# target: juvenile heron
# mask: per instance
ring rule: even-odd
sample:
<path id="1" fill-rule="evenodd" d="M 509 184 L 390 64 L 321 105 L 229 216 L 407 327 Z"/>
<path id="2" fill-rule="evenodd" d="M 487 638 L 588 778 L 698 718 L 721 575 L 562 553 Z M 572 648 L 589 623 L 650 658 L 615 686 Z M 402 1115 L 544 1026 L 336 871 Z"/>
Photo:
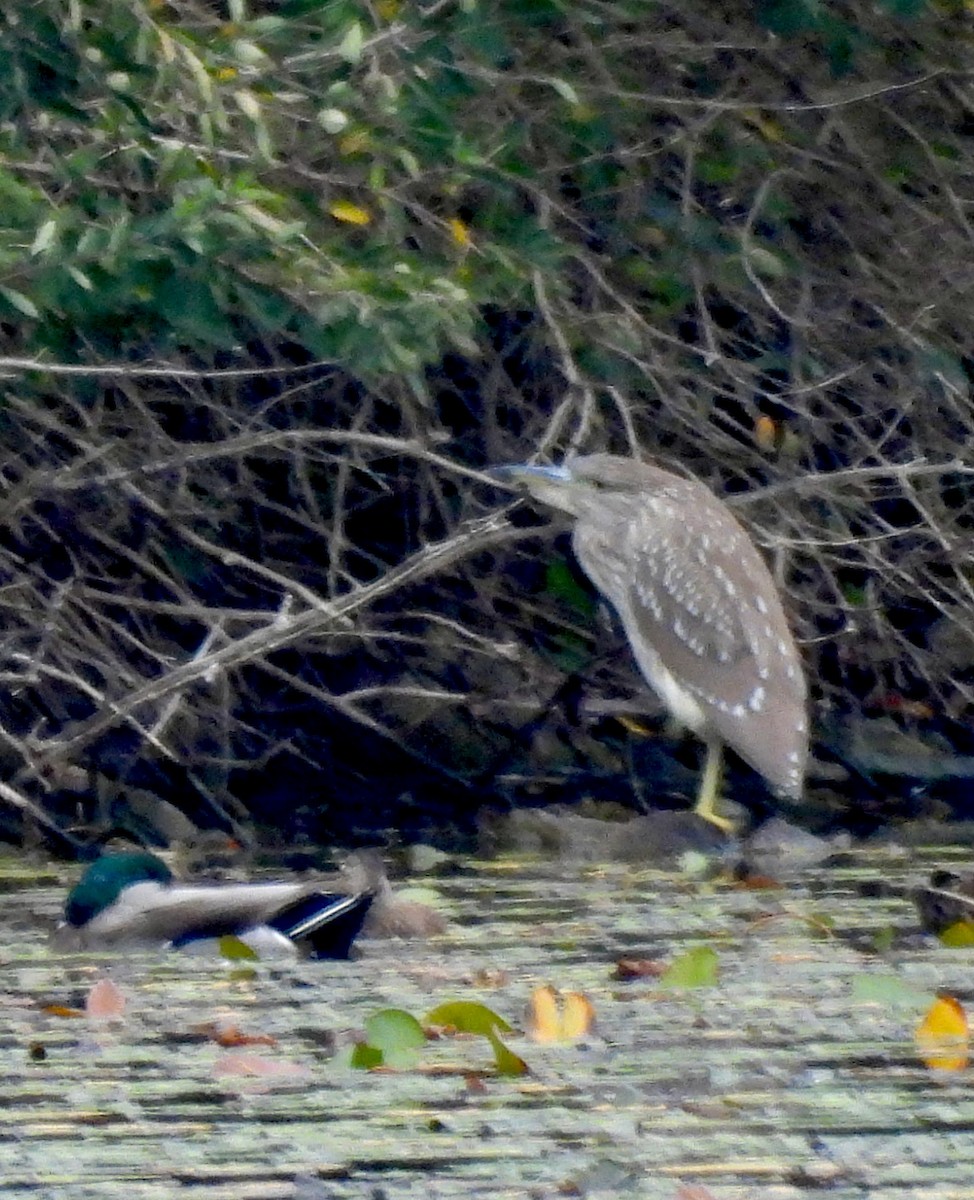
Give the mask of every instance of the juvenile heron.
<path id="1" fill-rule="evenodd" d="M 560 466 L 519 465 L 499 468 L 499 476 L 521 483 L 535 498 L 574 516 L 573 550 L 584 571 L 617 612 L 641 673 L 676 718 L 706 742 L 707 757 L 694 810 L 719 826 L 728 824 L 715 813 L 721 779 L 722 744 L 728 744 L 778 791 L 796 798 L 801 794 L 808 749 L 805 681 L 801 661 L 772 576 L 751 538 L 726 505 L 704 485 L 635 459 L 605 453 L 571 459 Z"/>

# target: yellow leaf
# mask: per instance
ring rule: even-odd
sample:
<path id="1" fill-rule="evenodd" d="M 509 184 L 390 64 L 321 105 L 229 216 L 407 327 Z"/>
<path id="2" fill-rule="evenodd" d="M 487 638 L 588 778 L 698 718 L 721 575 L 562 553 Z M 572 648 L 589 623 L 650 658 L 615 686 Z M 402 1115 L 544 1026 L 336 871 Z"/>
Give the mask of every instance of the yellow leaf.
<path id="1" fill-rule="evenodd" d="M 534 990 L 530 998 L 526 1023 L 528 1032 L 534 1041 L 545 1043 L 576 1040 L 590 1033 L 594 1027 L 595 1011 L 591 1001 L 582 993 L 570 992 L 561 997 L 553 987 L 547 985 Z"/>
<path id="2" fill-rule="evenodd" d="M 641 722 L 637 719 L 623 714 L 616 717 L 617 722 L 629 732 L 637 736 L 644 737 L 651 737 L 652 731 L 649 725 Z"/>
<path id="3" fill-rule="evenodd" d="M 761 414 L 754 423 L 754 435 L 755 441 L 761 450 L 770 451 L 775 448 L 778 432 L 778 425 L 769 415 Z"/>
<path id="4" fill-rule="evenodd" d="M 376 4 L 376 11 L 378 15 L 382 20 L 391 22 L 399 13 L 401 6 L 400 0 L 379 0 Z"/>
<path id="5" fill-rule="evenodd" d="M 595 1021 L 595 1010 L 593 1004 L 583 993 L 569 992 L 564 996 L 564 1007 L 562 1017 L 562 1025 L 563 1035 L 566 1039 L 573 1040 L 583 1037 L 590 1033 L 594 1027 Z"/>
<path id="6" fill-rule="evenodd" d="M 458 218 L 451 218 L 448 222 L 449 227 L 454 240 L 460 247 L 468 247 L 471 243 L 471 238 L 468 226 L 463 221 Z"/>
<path id="7" fill-rule="evenodd" d="M 780 123 L 759 110 L 749 110 L 744 112 L 743 119 L 760 133 L 768 142 L 781 143 L 784 139 L 784 128 Z"/>
<path id="8" fill-rule="evenodd" d="M 974 924 L 970 919 L 962 918 L 949 926 L 939 934 L 940 943 L 949 948 L 962 948 L 974 945 Z"/>
<path id="9" fill-rule="evenodd" d="M 371 215 L 367 210 L 348 201 L 341 200 L 333 202 L 327 210 L 336 220 L 353 225 L 364 226 L 371 222 Z"/>
<path id="10" fill-rule="evenodd" d="M 969 1062 L 969 1030 L 966 1015 L 963 1008 L 955 998 L 948 996 L 941 996 L 933 1003 L 916 1030 L 915 1039 L 918 1054 L 928 1068 L 947 1071 L 963 1070 Z"/>
<path id="11" fill-rule="evenodd" d="M 237 77 L 238 73 L 237 68 L 230 66 L 224 66 L 217 69 L 214 73 L 214 78 L 219 82 L 225 82 L 233 79 Z"/>
<path id="12" fill-rule="evenodd" d="M 339 152 L 344 156 L 350 156 L 364 152 L 369 146 L 371 141 L 369 132 L 364 129 L 355 129 L 344 136 L 339 143 Z"/>
<path id="13" fill-rule="evenodd" d="M 535 989 L 530 998 L 526 1023 L 529 1035 L 537 1042 L 549 1042 L 558 1040 L 560 1031 L 560 1018 L 557 994 L 554 988 L 549 985 Z"/>

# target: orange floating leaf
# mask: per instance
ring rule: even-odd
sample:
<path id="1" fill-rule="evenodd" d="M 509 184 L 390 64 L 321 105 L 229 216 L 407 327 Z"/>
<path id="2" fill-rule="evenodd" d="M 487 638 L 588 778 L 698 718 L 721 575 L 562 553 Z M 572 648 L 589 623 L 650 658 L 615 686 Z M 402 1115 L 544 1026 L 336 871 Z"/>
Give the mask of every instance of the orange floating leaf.
<path id="1" fill-rule="evenodd" d="M 527 1031 L 533 1040 L 540 1042 L 550 1042 L 558 1040 L 560 1032 L 560 1017 L 557 993 L 553 987 L 548 985 L 535 989 L 530 998 L 526 1022 Z"/>
<path id="2" fill-rule="evenodd" d="M 931 1006 L 917 1028 L 915 1034 L 915 1041 L 918 1053 L 926 1066 L 935 1070 L 955 1071 L 965 1069 L 969 1060 L 969 1027 L 964 1009 L 956 999 L 950 996 L 940 996 Z"/>
<path id="3" fill-rule="evenodd" d="M 658 978 L 665 973 L 667 966 L 661 960 L 624 958 L 617 961 L 612 977 L 617 980 L 624 981 L 645 978 Z"/>
<path id="4" fill-rule="evenodd" d="M 539 1043 L 575 1040 L 591 1032 L 594 1026 L 595 1010 L 590 1000 L 582 993 L 570 992 L 561 997 L 554 987 L 548 985 L 535 989 L 530 998 L 526 1022 L 528 1035 Z"/>
<path id="5" fill-rule="evenodd" d="M 595 1009 L 588 997 L 578 992 L 568 992 L 564 998 L 564 1006 L 562 1016 L 562 1025 L 563 1037 L 569 1040 L 573 1040 L 586 1036 L 593 1030 L 595 1022 Z"/>
<path id="6" fill-rule="evenodd" d="M 369 211 L 349 201 L 340 200 L 332 203 L 328 209 L 329 214 L 338 221 L 358 226 L 368 225 L 373 220 Z"/>
<path id="7" fill-rule="evenodd" d="M 63 1005 L 53 1004 L 42 1006 L 41 1011 L 48 1015 L 64 1018 L 75 1019 L 85 1017 L 85 1011 L 81 1009 Z"/>
<path id="8" fill-rule="evenodd" d="M 235 1026 L 225 1026 L 214 1029 L 213 1040 L 220 1046 L 231 1048 L 254 1045 L 277 1046 L 277 1040 L 273 1036 L 265 1034 L 246 1034 Z"/>
<path id="9" fill-rule="evenodd" d="M 126 1004 L 126 999 L 124 994 L 117 984 L 109 978 L 105 977 L 96 982 L 89 991 L 85 1004 L 85 1012 L 88 1019 L 104 1020 L 119 1019 L 124 1015 Z"/>

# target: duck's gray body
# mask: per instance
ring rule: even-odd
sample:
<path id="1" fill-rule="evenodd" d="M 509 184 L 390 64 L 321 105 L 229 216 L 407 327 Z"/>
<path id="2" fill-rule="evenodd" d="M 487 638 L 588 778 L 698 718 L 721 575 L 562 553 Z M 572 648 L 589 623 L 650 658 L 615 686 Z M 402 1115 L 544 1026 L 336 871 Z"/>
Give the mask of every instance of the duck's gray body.
<path id="1" fill-rule="evenodd" d="M 290 882 L 230 884 L 185 884 L 174 881 L 167 867 L 155 855 L 140 853 L 105 855 L 91 866 L 69 895 L 59 941 L 84 949 L 139 944 L 180 945 L 206 938 L 233 934 L 245 938 L 255 930 L 264 930 L 281 944 L 306 948 L 314 957 L 345 957 L 365 918 L 373 896 L 368 890 L 346 895 L 324 892 L 319 882 Z"/>

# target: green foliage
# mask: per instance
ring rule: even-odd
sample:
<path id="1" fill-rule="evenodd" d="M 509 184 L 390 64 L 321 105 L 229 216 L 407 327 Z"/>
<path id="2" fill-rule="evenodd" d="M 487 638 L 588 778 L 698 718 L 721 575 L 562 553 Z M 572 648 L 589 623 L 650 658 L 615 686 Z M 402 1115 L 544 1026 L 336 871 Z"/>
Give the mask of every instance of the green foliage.
<path id="1" fill-rule="evenodd" d="M 587 619 L 593 618 L 597 606 L 597 602 L 591 591 L 582 586 L 565 559 L 560 558 L 550 561 L 546 568 L 545 577 L 545 588 L 547 592 L 561 600 L 565 605 L 574 610 Z"/>
<path id="2" fill-rule="evenodd" d="M 496 1072 L 501 1075 L 514 1076 L 525 1074 L 528 1068 L 522 1059 L 511 1051 L 500 1039 L 499 1034 L 513 1032 L 512 1027 L 497 1014 L 487 1007 L 476 1002 L 464 1001 L 451 1001 L 440 1005 L 428 1012 L 425 1019 L 428 1024 L 450 1026 L 462 1033 L 478 1034 L 487 1038 L 494 1053 Z"/>
<path id="3" fill-rule="evenodd" d="M 425 1020 L 429 1024 L 454 1027 L 458 1032 L 483 1035 L 488 1037 L 496 1031 L 507 1033 L 513 1032 L 512 1028 L 504 1019 L 487 1007 L 477 1002 L 459 1000 L 442 1003 L 426 1014 Z"/>
<path id="4" fill-rule="evenodd" d="M 419 1050 L 425 1046 L 426 1038 L 422 1026 L 416 1018 L 406 1011 L 397 1009 L 385 1009 L 371 1015 L 364 1026 L 367 1045 L 380 1052 L 382 1062 L 387 1065 L 400 1067 L 412 1065 L 417 1060 Z"/>
<path id="5" fill-rule="evenodd" d="M 666 9 L 640 1 L 462 0 L 447 5 L 355 0 L 30 2 L 0 6 L 0 333 L 5 357 L 49 364 L 7 384 L 1 428 L 9 505 L 2 576 L 10 683 L 2 713 L 16 758 L 46 799 L 31 730 L 57 739 L 99 709 L 130 725 L 144 752 L 194 766 L 212 797 L 243 778 L 225 765 L 284 747 L 317 771 L 340 744 L 358 769 L 347 725 L 389 736 L 418 770 L 395 794 L 424 797 L 427 778 L 479 777 L 489 762 L 507 762 L 528 693 L 553 695 L 558 668 L 578 669 L 591 650 L 565 622 L 589 603 L 554 567 L 533 612 L 514 611 L 502 563 L 431 583 L 402 602 L 396 586 L 355 619 L 354 634 L 276 647 L 272 672 L 258 685 L 246 668 L 266 657 L 258 638 L 205 675 L 221 687 L 180 686 L 180 714 L 150 746 L 149 702 L 122 702 L 194 655 L 217 654 L 283 609 L 369 584 L 488 504 L 482 482 L 450 471 L 532 449 L 638 448 L 760 496 L 757 524 L 778 551 L 775 572 L 810 613 L 803 633 L 816 686 L 837 692 L 849 671 L 860 697 L 904 689 L 903 673 L 923 673 L 923 633 L 938 620 L 972 628 L 963 546 L 970 537 L 966 483 L 914 492 L 905 464 L 949 463 L 968 439 L 971 126 L 954 94 L 970 58 L 969 12 L 962 0 L 767 1 L 724 9 L 699 0 Z M 531 625 L 542 657 L 495 659 Z M 964 718 L 970 690 L 963 681 L 937 710 Z M 332 686 L 351 695 L 323 717 L 314 690 Z M 841 603 L 870 612 L 855 628 L 831 620 Z M 82 378 L 63 369 L 107 362 L 117 373 Z M 409 648 L 390 652 L 390 629 L 407 624 Z M 816 477 L 798 505 L 793 487 L 806 469 Z M 950 661 L 937 672 L 947 694 L 958 671 Z M 97 721 L 68 757 L 91 751 Z M 224 367 L 267 375 L 215 379 Z M 205 377 L 172 379 L 174 365 Z M 894 653 L 904 635 L 918 654 Z M 332 812 L 359 812 L 336 796 Z M 918 600 L 915 579 L 935 581 Z"/>
<path id="6" fill-rule="evenodd" d="M 532 304 L 538 273 L 560 304 L 581 231 L 612 248 L 652 320 L 674 319 L 694 301 L 686 251 L 733 262 L 725 223 L 693 205 L 660 173 L 646 193 L 669 243 L 660 255 L 647 254 L 632 201 L 647 185 L 626 148 L 646 125 L 644 60 L 627 48 L 646 12 L 636 3 L 618 5 L 619 41 L 604 76 L 587 74 L 586 58 L 575 53 L 579 30 L 601 29 L 605 15 L 585 4 L 571 13 L 549 2 L 441 6 L 434 15 L 391 0 L 370 10 L 352 1 L 289 0 L 269 11 L 239 3 L 226 23 L 214 23 L 206 6 L 133 5 L 110 0 L 88 21 L 80 8 L 44 0 L 0 14 L 9 68 L 0 81 L 0 112 L 7 121 L 0 178 L 0 309 L 19 321 L 24 350 L 114 354 L 230 351 L 252 337 L 293 341 L 365 378 L 421 372 L 451 347 L 471 351 L 484 304 Z M 763 0 L 755 9 L 758 28 L 824 51 L 834 75 L 850 72 L 860 51 L 876 52 L 889 32 L 865 28 L 853 10 L 801 0 Z M 703 135 L 693 163 L 697 184 L 726 189 L 747 188 L 756 171 L 772 169 L 779 133 L 764 143 L 754 138 L 746 108 L 722 116 Z M 697 94 L 718 96 L 723 86 L 711 55 L 684 49 Z M 924 0 L 885 0 L 889 20 L 920 23 L 930 11 Z M 602 355 L 589 368 L 615 387 L 627 383 L 625 363 Z M 469 212 L 470 245 L 458 245 L 448 223 L 460 211 Z M 332 213 L 343 196 L 369 216 L 360 226 Z M 560 180 L 546 207 L 537 203 L 549 177 Z"/>
<path id="7" fill-rule="evenodd" d="M 719 971 L 719 958 L 716 951 L 710 946 L 702 945 L 685 952 L 675 959 L 660 978 L 660 986 L 670 988 L 694 988 L 713 987 L 717 982 Z"/>
<path id="8" fill-rule="evenodd" d="M 365 1040 L 355 1045 L 349 1058 L 350 1066 L 359 1069 L 374 1069 L 381 1066 L 408 1068 L 416 1064 L 419 1052 L 427 1042 L 422 1024 L 407 1011 L 396 1009 L 385 1009 L 374 1014 L 366 1021 Z M 494 1053 L 495 1069 L 499 1075 L 520 1075 L 526 1073 L 527 1065 L 500 1040 L 499 1032 L 513 1032 L 512 1027 L 502 1018 L 484 1005 L 470 1001 L 450 1001 L 436 1007 L 423 1018 L 427 1025 L 448 1027 L 456 1032 L 482 1036 L 488 1040 Z"/>

